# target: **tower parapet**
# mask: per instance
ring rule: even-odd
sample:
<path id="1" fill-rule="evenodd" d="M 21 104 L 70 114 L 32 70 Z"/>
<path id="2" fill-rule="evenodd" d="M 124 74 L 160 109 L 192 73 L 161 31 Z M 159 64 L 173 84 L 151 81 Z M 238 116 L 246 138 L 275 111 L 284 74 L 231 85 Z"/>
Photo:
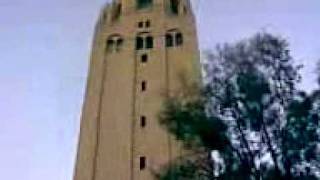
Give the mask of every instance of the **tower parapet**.
<path id="1" fill-rule="evenodd" d="M 132 14 L 152 12 L 153 13 L 155 12 L 169 16 L 181 16 L 190 13 L 193 18 L 191 5 L 189 0 L 115 0 L 111 3 L 107 3 L 102 10 L 99 18 L 98 23 L 103 23 L 109 25 L 116 22 L 121 18 L 125 16 L 129 16 Z"/>

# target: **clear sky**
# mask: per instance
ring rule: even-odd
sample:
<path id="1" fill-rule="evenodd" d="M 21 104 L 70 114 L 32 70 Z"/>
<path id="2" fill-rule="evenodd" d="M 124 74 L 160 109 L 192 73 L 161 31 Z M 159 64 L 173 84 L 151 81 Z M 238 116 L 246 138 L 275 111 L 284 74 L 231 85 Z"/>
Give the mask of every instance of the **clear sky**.
<path id="1" fill-rule="evenodd" d="M 34 0 L 0 0 L 0 143 L 0 180 L 71 180 L 75 156 L 82 100 L 86 80 L 88 60 L 94 24 L 100 8 L 108 0 L 56 0 L 52 1 Z M 305 80 L 301 86 L 309 90 L 315 87 L 314 62 L 320 58 L 320 39 L 318 35 L 320 31 L 320 0 L 198 0 L 193 2 L 197 17 L 200 46 L 201 50 L 214 48 L 216 43 L 231 42 L 247 37 L 258 31 L 266 30 L 287 37 L 290 43 L 295 57 L 306 66 L 303 72 Z"/>

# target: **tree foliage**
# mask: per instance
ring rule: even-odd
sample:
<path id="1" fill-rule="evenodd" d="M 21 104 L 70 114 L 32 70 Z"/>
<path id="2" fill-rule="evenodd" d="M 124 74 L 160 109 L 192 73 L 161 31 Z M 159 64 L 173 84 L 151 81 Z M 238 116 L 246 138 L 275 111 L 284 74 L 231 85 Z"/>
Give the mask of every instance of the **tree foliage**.
<path id="1" fill-rule="evenodd" d="M 177 158 L 176 162 L 171 162 L 158 177 L 163 180 L 168 179 L 224 179 L 232 180 L 237 179 L 315 179 L 319 178 L 320 169 L 319 116 L 319 91 L 309 94 L 295 88 L 300 79 L 299 70 L 301 66 L 295 66 L 286 40 L 268 33 L 258 33 L 253 37 L 234 44 L 227 44 L 217 47 L 215 51 L 208 54 L 207 62 L 205 68 L 205 85 L 199 93 L 196 98 L 181 98 L 173 97 L 169 98 L 160 116 L 160 123 L 183 144 L 189 153 Z M 213 151 L 218 152 L 216 156 L 212 156 Z"/>

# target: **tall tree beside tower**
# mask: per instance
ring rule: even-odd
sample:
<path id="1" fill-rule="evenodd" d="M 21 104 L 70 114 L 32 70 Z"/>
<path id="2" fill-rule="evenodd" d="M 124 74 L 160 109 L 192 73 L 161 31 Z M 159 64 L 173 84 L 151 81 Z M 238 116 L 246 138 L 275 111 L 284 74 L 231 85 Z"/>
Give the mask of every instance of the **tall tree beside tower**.
<path id="1" fill-rule="evenodd" d="M 163 180 L 171 179 L 172 175 L 177 179 L 196 179 L 207 180 L 215 179 L 232 180 L 247 179 L 264 180 L 282 179 L 286 180 L 319 179 L 320 165 L 320 120 L 319 91 L 308 94 L 295 87 L 301 78 L 299 72 L 300 66 L 295 66 L 286 40 L 268 33 L 259 33 L 250 38 L 234 44 L 226 44 L 217 48 L 215 52 L 209 54 L 206 66 L 205 86 L 197 98 L 190 100 L 174 97 L 169 99 L 160 117 L 160 121 L 169 132 L 175 135 L 176 139 L 182 141 L 190 153 L 170 163 L 158 177 Z"/>

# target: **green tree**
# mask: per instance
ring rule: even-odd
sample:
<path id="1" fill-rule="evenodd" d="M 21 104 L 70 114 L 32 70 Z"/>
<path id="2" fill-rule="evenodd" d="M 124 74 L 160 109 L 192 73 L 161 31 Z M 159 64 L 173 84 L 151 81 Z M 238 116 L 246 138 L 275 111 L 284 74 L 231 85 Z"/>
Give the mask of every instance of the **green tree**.
<path id="1" fill-rule="evenodd" d="M 185 180 L 192 179 L 206 180 L 213 179 L 257 179 L 319 179 L 320 166 L 319 119 L 319 94 L 316 90 L 313 94 L 307 94 L 297 89 L 296 85 L 300 80 L 299 70 L 302 66 L 295 66 L 291 57 L 288 44 L 286 40 L 268 33 L 258 33 L 253 37 L 231 45 L 227 44 L 217 47 L 216 51 L 208 53 L 205 69 L 205 85 L 197 95 L 192 94 L 191 97 L 170 97 L 160 115 L 160 123 L 180 141 L 182 141 L 187 153 L 173 161 L 158 175 L 158 179 L 181 179 Z M 217 152 L 213 157 L 212 152 Z"/>

